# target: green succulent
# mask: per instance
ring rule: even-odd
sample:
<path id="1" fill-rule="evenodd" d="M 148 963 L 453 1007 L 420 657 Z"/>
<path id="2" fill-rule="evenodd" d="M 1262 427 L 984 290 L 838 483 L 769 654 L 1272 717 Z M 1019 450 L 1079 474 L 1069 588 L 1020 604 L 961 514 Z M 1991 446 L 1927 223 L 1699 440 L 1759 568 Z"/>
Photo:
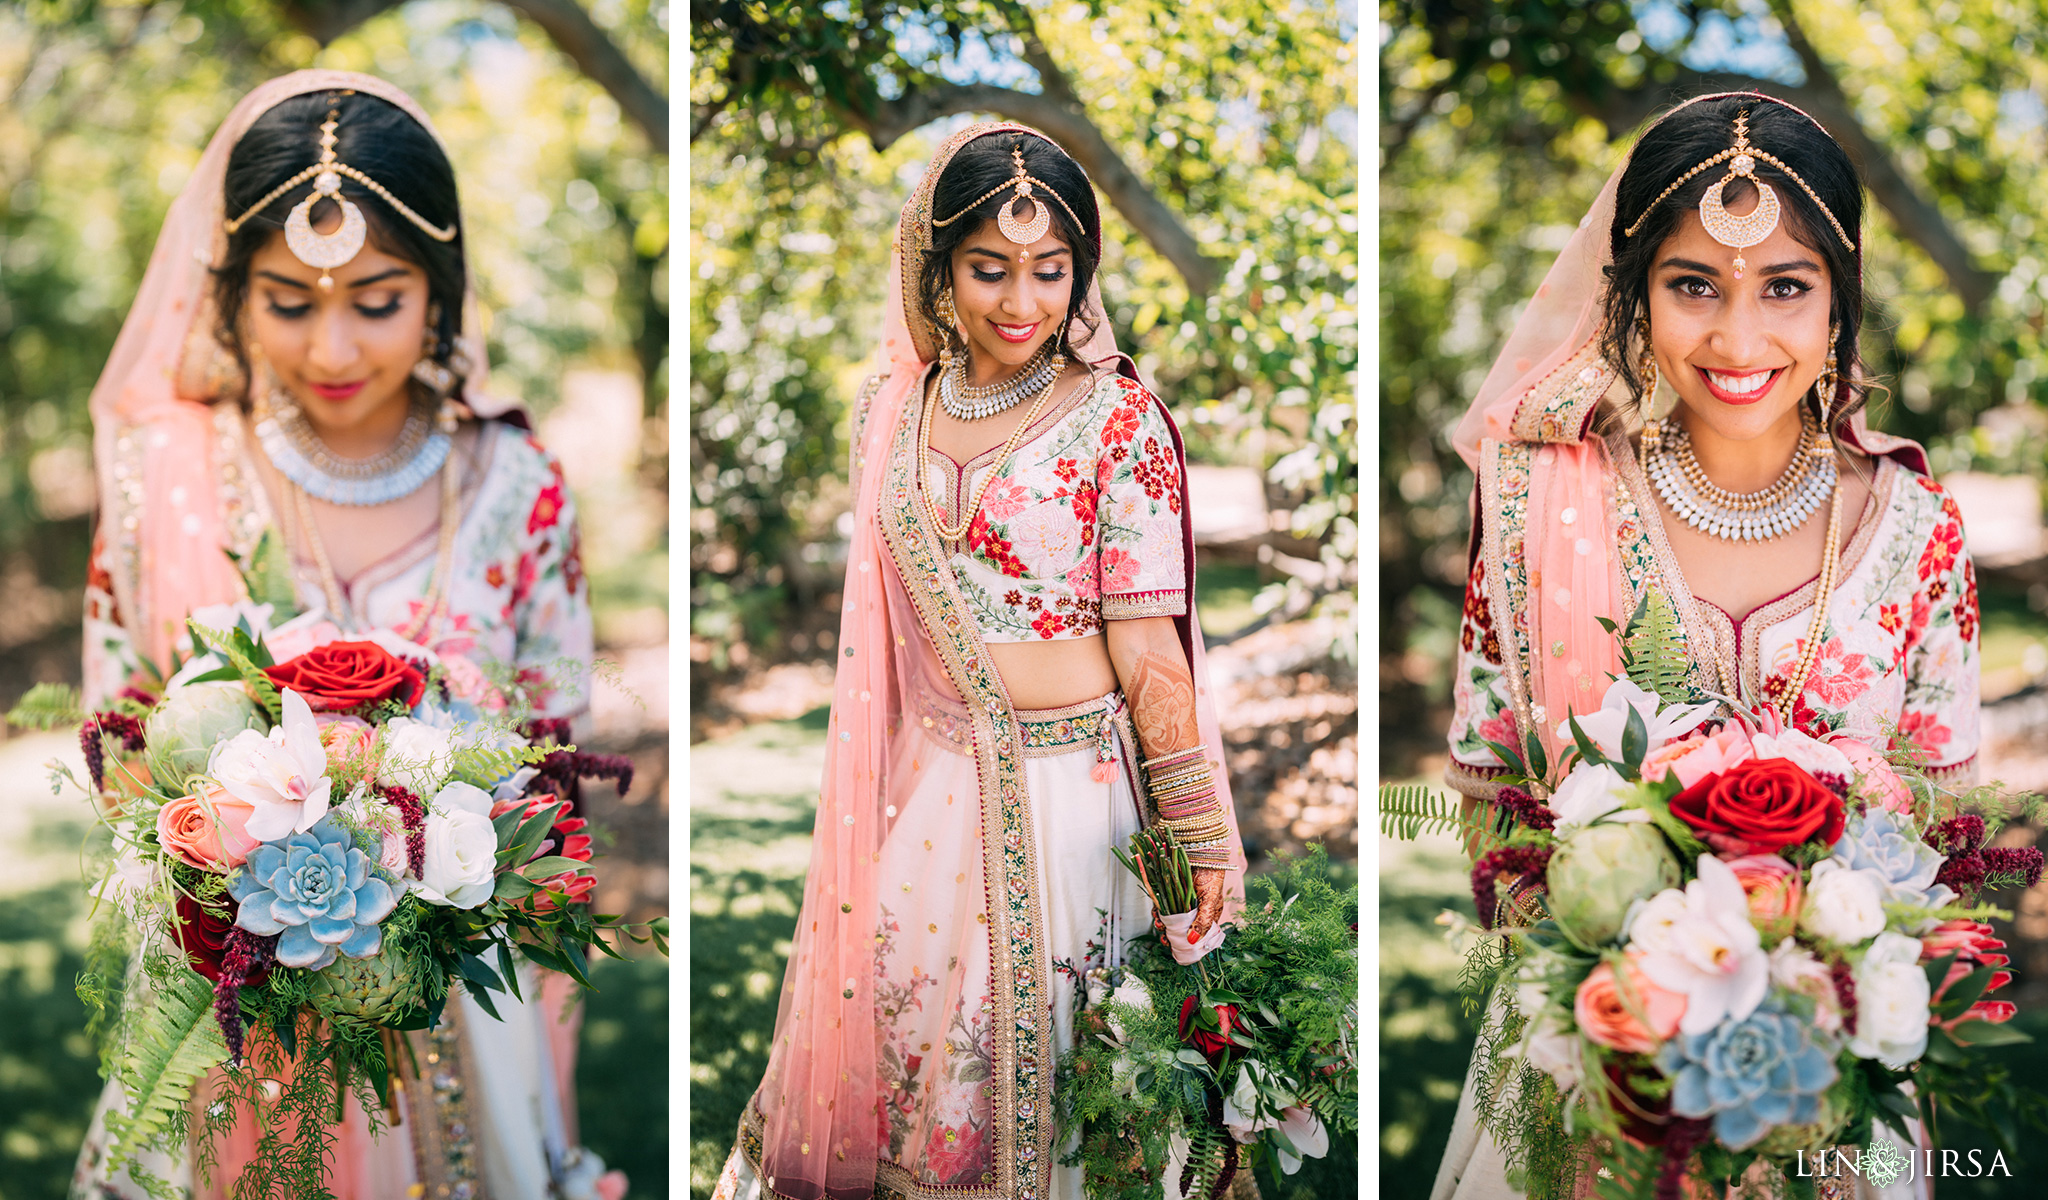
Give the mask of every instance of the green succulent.
<path id="1" fill-rule="evenodd" d="M 310 982 L 310 1002 L 317 1011 L 337 1023 L 350 1022 L 379 1027 L 424 1002 L 426 977 L 411 954 L 387 940 L 379 953 L 359 959 L 342 956 L 312 975 Z"/>

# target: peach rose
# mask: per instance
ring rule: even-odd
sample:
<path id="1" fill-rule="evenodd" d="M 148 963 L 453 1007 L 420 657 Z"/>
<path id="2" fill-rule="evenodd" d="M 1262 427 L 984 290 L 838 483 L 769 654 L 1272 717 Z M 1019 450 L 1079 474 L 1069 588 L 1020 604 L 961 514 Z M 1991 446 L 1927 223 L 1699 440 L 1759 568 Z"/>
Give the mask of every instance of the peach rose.
<path id="1" fill-rule="evenodd" d="M 1662 769 L 1677 777 L 1683 788 L 1690 788 L 1709 775 L 1718 774 L 1755 757 L 1755 750 L 1747 731 L 1736 725 L 1731 724 L 1712 736 L 1685 744 L 1691 747 L 1687 753 L 1663 760 Z M 1661 770 L 1656 781 L 1661 781 L 1663 774 Z"/>
<path id="2" fill-rule="evenodd" d="M 1803 888 L 1799 871 L 1784 859 L 1774 854 L 1756 854 L 1728 860 L 1727 864 L 1744 890 L 1749 905 L 1751 921 L 1767 943 L 1779 940 L 1793 933 L 1803 897 Z"/>
<path id="3" fill-rule="evenodd" d="M 369 752 L 375 741 L 376 732 L 374 727 L 357 717 L 331 714 L 316 714 L 319 738 L 331 761 L 342 761 L 360 757 Z"/>
<path id="4" fill-rule="evenodd" d="M 1647 782 L 1664 782 L 1672 765 L 1701 747 L 1706 740 L 1706 735 L 1696 732 L 1683 738 L 1672 741 L 1649 752 L 1642 763 L 1641 776 Z"/>
<path id="5" fill-rule="evenodd" d="M 1687 996 L 1658 987 L 1639 969 L 1639 955 L 1631 954 L 1625 957 L 1626 987 L 1608 961 L 1598 964 L 1578 989 L 1573 1008 L 1580 1031 L 1595 1043 L 1626 1053 L 1650 1053 L 1676 1032 L 1687 1006 Z"/>
<path id="6" fill-rule="evenodd" d="M 1844 737 L 1828 743 L 1846 758 L 1857 777 L 1852 788 L 1851 798 L 1895 812 L 1910 813 L 1913 807 L 1913 793 L 1882 755 L 1862 742 L 1850 737 Z"/>
<path id="7" fill-rule="evenodd" d="M 247 834 L 245 827 L 255 805 L 236 798 L 216 784 L 202 784 L 199 793 L 169 801 L 159 810 L 156 828 L 165 849 L 186 863 L 200 869 L 224 874 L 228 867 L 239 866 L 260 842 Z"/>

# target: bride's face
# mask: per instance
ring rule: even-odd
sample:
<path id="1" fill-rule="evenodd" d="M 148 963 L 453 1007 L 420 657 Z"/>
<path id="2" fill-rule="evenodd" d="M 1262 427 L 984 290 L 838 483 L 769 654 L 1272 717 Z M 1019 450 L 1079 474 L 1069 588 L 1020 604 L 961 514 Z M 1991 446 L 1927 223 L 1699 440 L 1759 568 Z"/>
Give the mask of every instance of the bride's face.
<path id="1" fill-rule="evenodd" d="M 1650 269 L 1649 309 L 1650 337 L 1660 375 L 1672 385 L 1696 434 L 1703 427 L 1728 441 L 1746 441 L 1798 420 L 1797 407 L 1820 373 L 1826 360 L 1832 298 L 1831 278 L 1821 255 L 1793 238 L 1784 220 L 1766 241 L 1741 252 L 1746 264 L 1742 279 L 1734 278 L 1735 251 L 1708 236 L 1696 212 L 1687 212 L 1680 227 L 1659 249 Z"/>
<path id="2" fill-rule="evenodd" d="M 1028 361 L 1046 340 L 1055 336 L 1066 318 L 1072 296 L 1072 249 L 1052 231 L 1033 245 L 1021 248 L 1008 240 L 991 219 L 954 249 L 951 257 L 956 323 L 968 342 L 977 374 L 988 372 L 983 378 L 1005 376 Z"/>
<path id="3" fill-rule="evenodd" d="M 422 355 L 429 296 L 427 279 L 421 268 L 366 244 L 354 260 L 332 272 L 334 286 L 327 292 L 316 286 L 320 272 L 304 265 L 289 251 L 281 230 L 251 259 L 248 295 L 249 328 L 282 385 L 296 398 L 317 433 L 339 435 L 399 427 L 410 403 L 409 374 Z"/>

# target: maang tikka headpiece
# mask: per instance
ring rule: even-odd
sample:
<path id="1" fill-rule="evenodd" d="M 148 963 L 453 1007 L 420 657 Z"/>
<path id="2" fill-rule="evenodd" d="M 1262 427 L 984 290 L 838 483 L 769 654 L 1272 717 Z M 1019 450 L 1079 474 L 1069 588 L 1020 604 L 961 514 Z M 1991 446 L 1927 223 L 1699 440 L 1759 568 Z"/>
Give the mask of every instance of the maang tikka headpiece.
<path id="1" fill-rule="evenodd" d="M 250 219 L 309 178 L 314 181 L 314 190 L 290 211 L 285 226 L 286 242 L 293 255 L 306 265 L 320 270 L 319 288 L 325 292 L 333 289 L 332 269 L 347 264 L 359 254 L 367 239 L 367 225 L 361 210 L 341 193 L 341 176 L 346 176 L 363 185 L 431 238 L 444 243 L 455 239 L 457 226 L 438 227 L 408 207 L 367 174 L 338 160 L 335 152 L 338 109 L 331 107 L 321 127 L 319 160 L 279 185 L 238 217 L 225 223 L 225 231 L 232 236 Z M 316 232 L 311 221 L 311 208 L 324 197 L 337 203 L 342 217 L 340 226 L 330 234 Z"/>
<path id="2" fill-rule="evenodd" d="M 1754 173 L 1758 160 L 1771 164 L 1797 184 L 1820 209 L 1847 249 L 1853 253 L 1857 247 L 1828 207 L 1798 173 L 1770 153 L 1751 145 L 1747 137 L 1748 109 L 1739 110 L 1734 122 L 1735 144 L 1684 173 L 1652 201 L 1624 234 L 1632 238 L 1650 215 L 1669 196 L 1701 172 L 1721 162 L 1731 160 L 1728 172 L 1705 192 L 1698 205 L 1703 228 L 1716 241 L 1737 251 L 1733 266 L 1735 279 L 1741 280 L 1746 264 L 1741 251 L 1764 242 L 1778 226 L 1782 207 L 1774 190 Z M 1724 203 L 1725 188 L 1738 177 L 1747 178 L 1758 191 L 1758 201 L 1750 212 L 1739 217 L 1728 213 Z"/>
<path id="3" fill-rule="evenodd" d="M 1015 173 L 1011 179 L 979 197 L 953 216 L 932 221 L 933 228 L 939 228 L 952 224 L 994 196 L 1014 188 L 1015 196 L 1001 206 L 996 218 L 998 229 L 1006 239 L 1021 247 L 1028 247 L 1044 237 L 1051 224 L 1050 210 L 1031 193 L 1031 185 L 1035 185 L 1066 209 L 1077 230 L 1085 232 L 1086 226 L 1054 188 L 1029 174 L 1025 163 L 1021 144 L 1012 146 Z M 1018 217 L 1015 210 L 1023 203 L 1030 203 L 1036 210 L 1029 220 Z M 1021 260 L 1029 255 L 1019 255 Z"/>

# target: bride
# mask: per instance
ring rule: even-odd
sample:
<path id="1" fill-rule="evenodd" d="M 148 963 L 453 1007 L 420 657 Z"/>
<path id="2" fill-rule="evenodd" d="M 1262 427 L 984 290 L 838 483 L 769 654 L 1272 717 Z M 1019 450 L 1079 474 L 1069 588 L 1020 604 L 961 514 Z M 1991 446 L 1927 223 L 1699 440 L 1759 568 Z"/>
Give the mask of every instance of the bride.
<path id="1" fill-rule="evenodd" d="M 456 692 L 520 685 L 537 694 L 535 716 L 565 720 L 584 711 L 593 633 L 574 515 L 557 462 L 533 440 L 524 410 L 487 392 L 453 166 L 426 116 L 406 94 L 369 75 L 299 71 L 257 87 L 225 120 L 166 219 L 136 301 L 91 400 L 102 508 L 87 593 L 85 707 L 96 712 L 123 689 L 160 692 L 187 616 L 204 607 L 280 599 L 356 635 L 388 630 L 437 653 Z M 576 1146 L 574 1063 L 579 1016 L 569 978 L 522 965 L 521 1001 L 500 999 L 496 1021 L 464 995 L 434 1032 L 410 1034 L 428 1075 L 398 1092 L 396 1125 L 373 1135 L 352 1097 L 325 1178 L 341 1200 L 418 1196 L 505 1200 L 622 1195 L 624 1179 Z M 109 1175 L 104 1115 L 124 1099 L 110 1082 L 81 1153 L 73 1195 L 109 1200 L 177 1187 L 220 1198 L 255 1153 L 254 1121 L 244 1112 L 208 1172 L 154 1155 Z M 272 573 L 264 596 L 249 596 L 238 566 Z"/>
<path id="2" fill-rule="evenodd" d="M 1932 479 L 1921 447 L 1869 429 L 1857 337 L 1863 317 L 1861 180 L 1841 146 L 1804 112 L 1763 94 L 1703 96 L 1674 108 L 1643 133 L 1537 291 L 1454 436 L 1478 478 L 1469 578 L 1460 632 L 1447 782 L 1477 803 L 1491 800 L 1506 769 L 1487 744 L 1520 745 L 1532 731 L 1558 761 L 1556 731 L 1569 712 L 1595 709 L 1618 655 L 1599 619 L 1625 620 L 1644 591 L 1659 591 L 1680 614 L 1694 691 L 1766 704 L 1810 735 L 1847 734 L 1883 751 L 1894 737 L 1917 746 L 1936 781 L 1966 784 L 1978 749 L 1978 604 L 1955 501 Z M 1469 1077 L 1432 1196 L 1473 1200 L 1511 1195 L 1508 1155 L 1484 1127 Z"/>

